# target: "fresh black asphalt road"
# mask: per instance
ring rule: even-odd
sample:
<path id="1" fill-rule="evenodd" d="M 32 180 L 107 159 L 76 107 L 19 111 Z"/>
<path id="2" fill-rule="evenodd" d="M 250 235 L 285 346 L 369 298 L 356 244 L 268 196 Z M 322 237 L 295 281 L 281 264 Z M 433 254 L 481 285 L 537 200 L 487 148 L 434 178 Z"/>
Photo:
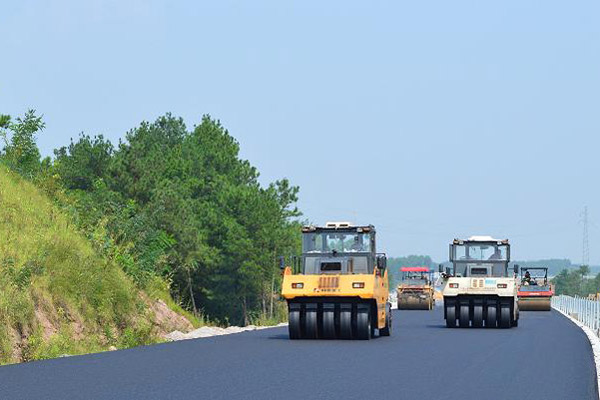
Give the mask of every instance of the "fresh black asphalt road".
<path id="1" fill-rule="evenodd" d="M 393 336 L 369 341 L 289 341 L 286 327 L 143 347 L 134 349 L 0 367 L 0 399 L 288 399 L 562 399 L 598 399 L 594 361 L 588 340 L 580 329 L 555 311 L 522 313 L 519 327 L 508 330 L 448 329 L 443 326 L 442 311 L 439 306 L 435 311 L 395 311 Z"/>

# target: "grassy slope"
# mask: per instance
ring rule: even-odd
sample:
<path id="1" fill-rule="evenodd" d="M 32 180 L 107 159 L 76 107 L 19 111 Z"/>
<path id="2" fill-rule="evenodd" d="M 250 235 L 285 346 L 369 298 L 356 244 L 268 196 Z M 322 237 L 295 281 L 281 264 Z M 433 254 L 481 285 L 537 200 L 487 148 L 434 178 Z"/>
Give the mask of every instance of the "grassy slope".
<path id="1" fill-rule="evenodd" d="M 112 346 L 128 347 L 160 340 L 154 331 L 152 322 L 153 314 L 148 305 L 128 277 L 114 264 L 99 256 L 63 214 L 33 185 L 8 172 L 0 164 L 0 364 L 53 357 L 63 354 L 76 354 L 105 350 Z"/>

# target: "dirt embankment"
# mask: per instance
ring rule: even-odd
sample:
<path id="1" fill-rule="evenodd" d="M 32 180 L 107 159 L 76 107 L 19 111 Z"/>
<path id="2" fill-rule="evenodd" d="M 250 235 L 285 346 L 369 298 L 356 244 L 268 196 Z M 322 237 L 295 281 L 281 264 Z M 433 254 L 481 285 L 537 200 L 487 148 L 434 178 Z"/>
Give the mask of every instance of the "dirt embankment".
<path id="1" fill-rule="evenodd" d="M 188 319 L 172 310 L 168 306 L 164 301 L 159 299 L 154 301 L 148 299 L 147 303 L 153 315 L 153 324 L 157 334 L 164 338 L 172 331 L 176 331 L 189 332 L 193 330 L 193 325 Z"/>

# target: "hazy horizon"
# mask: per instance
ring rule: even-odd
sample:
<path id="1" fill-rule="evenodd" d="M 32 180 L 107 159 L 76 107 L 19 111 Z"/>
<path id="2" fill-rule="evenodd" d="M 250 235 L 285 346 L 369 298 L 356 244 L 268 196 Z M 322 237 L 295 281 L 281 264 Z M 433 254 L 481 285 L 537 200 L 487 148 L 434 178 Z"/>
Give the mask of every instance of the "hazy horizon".
<path id="1" fill-rule="evenodd" d="M 241 155 L 258 168 L 263 184 L 285 176 L 301 188 L 299 206 L 305 218 L 317 224 L 336 219 L 376 225 L 380 250 L 394 256 L 423 253 L 438 261 L 446 260 L 448 243 L 454 238 L 482 234 L 511 239 L 513 259 L 527 260 L 565 258 L 581 264 L 582 244 L 581 210 L 588 205 L 590 265 L 600 265 L 600 188 L 597 184 L 600 123 L 597 112 L 600 98 L 600 4 L 589 0 L 569 4 L 558 1 L 482 3 L 472 1 L 415 3 L 381 2 L 282 3 L 278 1 L 197 3 L 91 1 L 84 3 L 68 0 L 55 2 L 29 1 L 6 4 L 0 19 L 0 42 L 7 57 L 0 67 L 0 112 L 20 116 L 30 107 L 43 114 L 47 127 L 37 141 L 46 156 L 82 132 L 103 135 L 115 142 L 128 130 L 167 112 L 183 117 L 190 128 L 206 113 L 219 120 L 241 144 Z"/>

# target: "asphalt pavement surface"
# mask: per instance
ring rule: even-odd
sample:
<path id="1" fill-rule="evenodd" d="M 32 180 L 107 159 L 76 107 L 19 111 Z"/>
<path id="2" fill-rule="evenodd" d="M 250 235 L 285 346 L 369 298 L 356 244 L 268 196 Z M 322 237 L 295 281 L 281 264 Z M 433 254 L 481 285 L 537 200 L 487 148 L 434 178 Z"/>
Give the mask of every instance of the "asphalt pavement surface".
<path id="1" fill-rule="evenodd" d="M 433 311 L 394 311 L 394 329 L 391 336 L 362 341 L 288 340 L 287 328 L 276 328 L 230 335 L 149 346 L 132 349 L 0 367 L 0 399 L 290 399 L 535 399 L 598 399 L 595 367 L 589 342 L 583 331 L 557 312 L 522 312 L 519 327 L 507 330 L 465 329 L 445 329 L 441 306 Z"/>

